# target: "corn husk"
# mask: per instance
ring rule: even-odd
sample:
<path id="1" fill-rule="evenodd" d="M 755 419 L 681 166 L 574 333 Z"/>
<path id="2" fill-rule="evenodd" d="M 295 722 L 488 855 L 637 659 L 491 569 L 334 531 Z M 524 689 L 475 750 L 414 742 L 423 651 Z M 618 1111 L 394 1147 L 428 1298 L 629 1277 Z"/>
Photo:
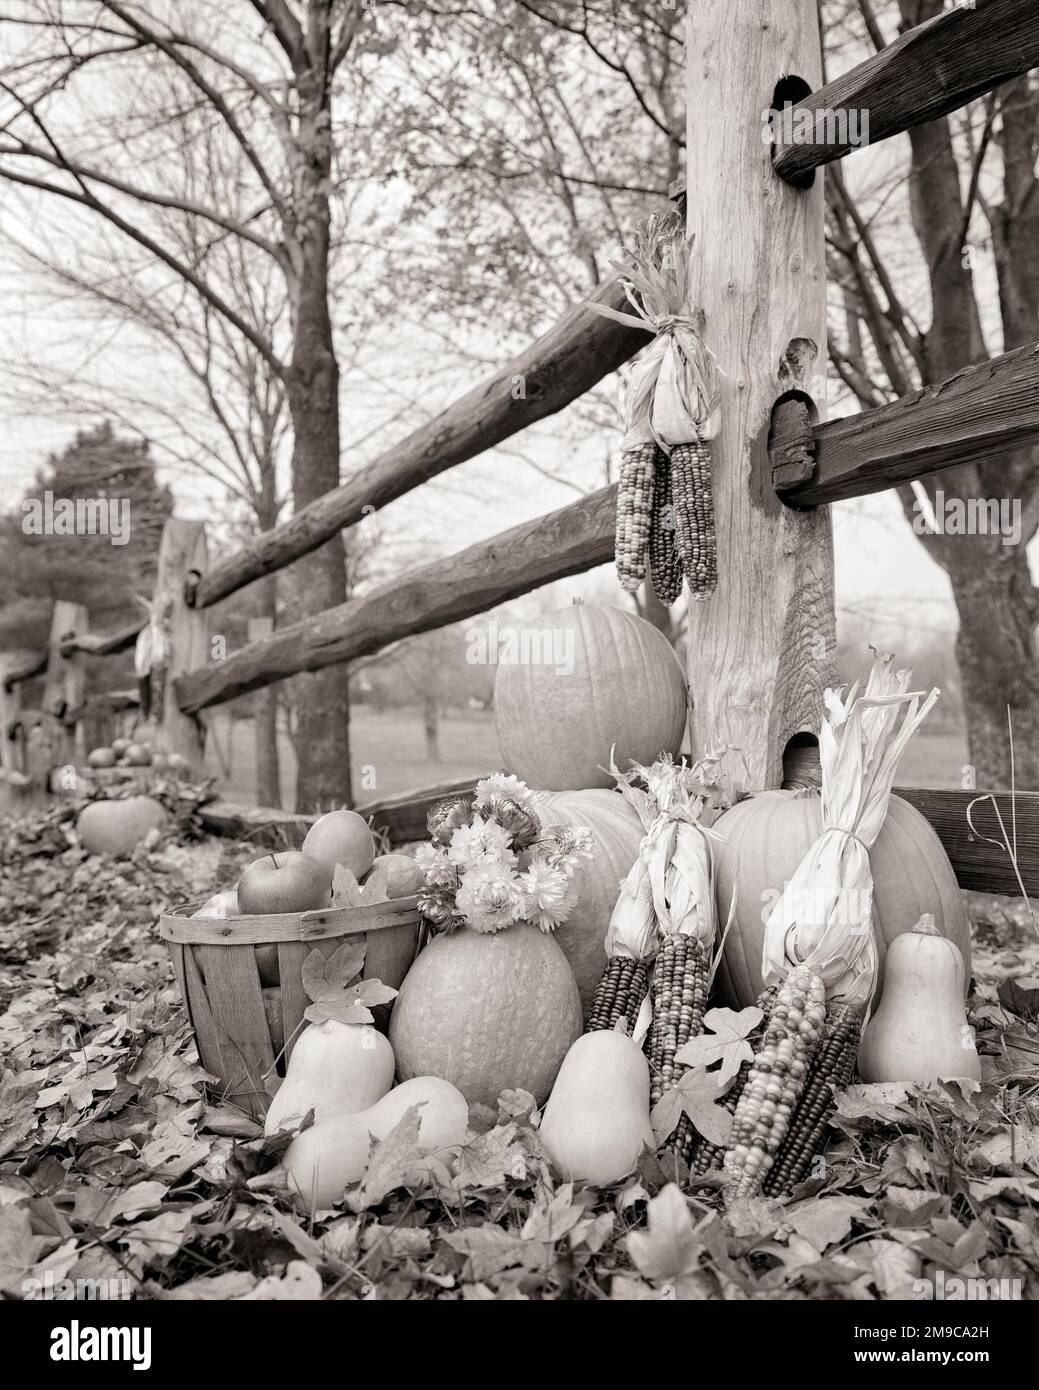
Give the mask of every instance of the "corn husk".
<path id="1" fill-rule="evenodd" d="M 820 733 L 823 832 L 799 865 L 766 923 L 762 969 L 765 984 L 781 982 L 795 965 L 805 964 L 820 975 L 827 988 L 827 997 L 860 1006 L 868 1003 L 876 983 L 878 959 L 872 920 L 873 881 L 868 852 L 884 824 L 898 763 L 904 748 L 938 698 L 939 691 L 910 691 L 911 671 L 892 671 L 893 656 L 877 654 L 863 693 L 856 682 L 845 696 L 842 688 L 825 691 L 826 712 Z"/>
<path id="2" fill-rule="evenodd" d="M 613 266 L 621 276 L 632 314 L 604 305 L 593 305 L 594 311 L 629 326 L 649 330 L 655 339 L 633 369 L 626 400 L 624 451 L 654 441 L 669 455 L 673 445 L 710 440 L 718 431 L 717 402 L 721 370 L 701 339 L 689 302 L 688 250 L 681 222 L 675 213 L 656 215 L 638 227 L 631 251 Z"/>

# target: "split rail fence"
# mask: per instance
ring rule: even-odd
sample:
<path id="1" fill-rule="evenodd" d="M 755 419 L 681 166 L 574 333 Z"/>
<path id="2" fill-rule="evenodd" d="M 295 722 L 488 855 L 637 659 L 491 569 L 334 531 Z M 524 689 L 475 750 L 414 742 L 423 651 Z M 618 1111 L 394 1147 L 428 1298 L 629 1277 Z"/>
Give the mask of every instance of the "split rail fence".
<path id="1" fill-rule="evenodd" d="M 599 315 L 594 306 L 627 307 L 622 285 L 612 278 L 505 367 L 339 486 L 219 563 L 208 564 L 203 524 L 173 518 L 163 534 L 154 607 L 167 640 L 166 699 L 159 744 L 200 766 L 204 710 L 289 676 L 371 654 L 402 639 L 472 616 L 548 583 L 592 569 L 613 558 L 615 487 L 607 487 L 258 640 L 218 661 L 208 659 L 207 611 L 245 586 L 290 564 L 379 508 L 568 405 L 636 354 L 649 340 L 645 333 Z M 751 493 L 753 525 L 768 525 L 968 462 L 999 458 L 1039 443 L 1039 347 L 1039 342 L 962 370 L 945 381 L 852 417 L 817 422 L 805 385 L 786 364 L 765 368 L 770 401 L 759 443 L 741 453 L 734 482 Z M 794 103 L 789 128 L 836 110 L 866 109 L 870 144 L 937 118 L 1039 65 L 1039 9 L 1034 0 L 974 0 L 911 30 L 874 57 Z M 81 605 L 56 603 L 48 650 L 26 665 L 0 672 L 0 734 L 5 770 L 18 770 L 18 743 L 45 726 L 57 763 L 76 760 L 76 730 L 92 705 L 84 696 L 83 657 L 121 652 L 134 644 L 143 623 L 109 634 L 93 634 Z M 726 81 L 725 100 L 758 113 L 800 55 L 802 72 L 812 70 L 818 35 L 799 0 L 757 0 L 726 19 L 731 0 L 699 0 L 697 29 L 690 29 L 690 121 L 701 137 L 690 145 L 689 159 L 723 157 L 729 135 L 716 133 L 695 74 L 700 55 L 721 40 L 757 48 Z M 963 887 L 1013 894 L 1039 891 L 1039 792 L 898 788 L 936 827 Z M 817 169 L 849 152 L 847 146 L 801 142 L 774 146 L 771 165 L 783 212 L 821 238 L 821 192 L 813 186 Z M 764 745 L 775 736 L 775 710 L 763 694 L 748 739 L 764 785 L 812 778 L 799 763 L 803 736 L 817 727 L 819 671 L 804 683 L 811 689 L 776 755 Z M 203 812 L 213 830 L 299 841 L 308 817 L 217 802 Z M 399 843 L 423 836 L 427 809 L 447 785 L 361 807 Z M 739 28 L 756 9 L 773 13 L 781 42 L 764 44 Z M 40 673 L 46 677 L 41 711 L 19 709 L 19 686 Z M 741 616 L 723 581 L 712 602 L 715 628 Z M 700 688 L 691 666 L 691 682 L 703 732 L 720 687 Z M 732 224 L 697 228 L 696 252 L 722 244 Z M 137 697 L 130 690 L 94 700 L 129 709 Z M 741 540 L 735 522 L 728 543 Z"/>

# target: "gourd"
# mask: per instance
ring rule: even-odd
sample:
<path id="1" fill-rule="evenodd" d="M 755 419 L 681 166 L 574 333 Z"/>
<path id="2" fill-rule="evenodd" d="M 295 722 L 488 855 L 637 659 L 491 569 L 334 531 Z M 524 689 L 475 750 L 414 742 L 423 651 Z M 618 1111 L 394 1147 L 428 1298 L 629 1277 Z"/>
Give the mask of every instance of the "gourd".
<path id="1" fill-rule="evenodd" d="M 339 1116 L 366 1110 L 387 1093 L 392 1086 L 395 1064 L 392 1047 L 385 1037 L 370 1025 L 350 1024 L 330 1020 L 308 1025 L 297 1039 L 287 1066 L 285 1077 L 267 1112 L 264 1127 L 265 1134 L 296 1128 L 311 1109 L 316 1123 Z"/>
<path id="2" fill-rule="evenodd" d="M 884 993 L 879 1007 L 864 1029 L 857 1066 L 864 1082 L 896 1081 L 929 1085 L 946 1076 L 981 1079 L 980 1060 L 968 1025 L 963 1000 L 965 968 L 958 946 L 938 935 L 933 917 L 925 914 L 911 931 L 900 934 L 889 946 L 884 967 Z"/>
<path id="3" fill-rule="evenodd" d="M 597 1031 L 584 1035 L 573 1044 L 563 1062 L 545 1110 L 539 1131 L 541 1142 L 559 1173 L 567 1180 L 586 1180 L 602 1187 L 618 1181 L 632 1172 L 644 1148 L 656 1148 L 649 1120 L 650 1073 L 641 1048 L 629 1037 L 616 1031 Z"/>
<path id="4" fill-rule="evenodd" d="M 821 833 L 821 802 L 818 792 L 768 791 L 739 802 L 716 821 L 717 905 L 721 922 L 726 920 L 735 891 L 735 916 L 725 944 L 717 981 L 723 1000 L 737 1007 L 753 1006 L 762 989 L 761 965 L 765 923 L 783 888 Z M 897 796 L 891 796 L 885 824 L 869 853 L 873 879 L 873 922 L 881 968 L 885 952 L 897 936 L 908 931 L 925 912 L 934 915 L 939 933 L 956 944 L 963 958 L 965 970 L 964 991 L 970 972 L 970 929 L 956 876 L 937 834 L 919 812 Z"/>
<path id="5" fill-rule="evenodd" d="M 563 1058 L 582 1030 L 582 1013 L 577 985 L 567 959 L 552 935 L 522 921 L 495 933 L 479 933 L 466 926 L 436 937 L 419 954 L 402 983 L 390 1020 L 390 1036 L 401 1080 L 423 1075 L 441 1076 L 457 1087 L 469 1102 L 494 1107 L 502 1090 L 519 1088 L 530 1092 L 540 1104 L 547 1098 Z"/>
<path id="6" fill-rule="evenodd" d="M 464 1143 L 468 1128 L 468 1107 L 462 1094 L 453 1086 L 439 1077 L 421 1076 L 402 1083 L 366 1111 L 318 1122 L 291 1141 L 283 1159 L 291 1190 L 312 1210 L 328 1208 L 341 1196 L 346 1186 L 360 1181 L 367 1170 L 371 1139 L 381 1140 L 391 1133 L 412 1106 L 419 1106 L 419 1147 L 427 1152 L 439 1152 Z"/>
<path id="7" fill-rule="evenodd" d="M 611 747 L 615 745 L 617 766 L 625 770 L 631 760 L 648 765 L 662 752 L 678 754 L 684 737 L 687 710 L 684 672 L 672 647 L 659 631 L 637 616 L 613 608 L 581 603 L 546 615 L 519 634 L 546 639 L 534 660 L 521 651 L 517 660 L 500 659 L 496 671 L 494 699 L 498 737 L 504 765 L 531 787 L 555 791 L 613 786 L 609 770 Z"/>
<path id="8" fill-rule="evenodd" d="M 634 808 L 616 791 L 594 789 L 537 794 L 539 819 L 546 825 L 554 823 L 588 827 L 594 836 L 594 858 L 579 865 L 574 878 L 576 901 L 567 919 L 556 929 L 556 940 L 566 956 L 576 977 L 585 1016 L 589 1016 L 596 989 L 607 963 L 604 945 L 606 932 L 622 883 L 637 858 L 644 828 Z"/>
<path id="9" fill-rule="evenodd" d="M 76 830 L 81 844 L 89 853 L 128 856 L 139 842 L 154 828 L 162 828 L 167 822 L 167 813 L 160 803 L 148 797 L 137 796 L 123 799 L 100 800 L 89 803 L 80 813 L 76 822 Z"/>

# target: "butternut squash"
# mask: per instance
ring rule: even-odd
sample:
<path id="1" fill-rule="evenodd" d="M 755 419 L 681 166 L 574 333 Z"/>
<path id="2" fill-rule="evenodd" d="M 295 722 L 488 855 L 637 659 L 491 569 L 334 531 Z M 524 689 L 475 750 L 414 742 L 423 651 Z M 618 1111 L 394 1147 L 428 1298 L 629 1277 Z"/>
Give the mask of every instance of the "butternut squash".
<path id="1" fill-rule="evenodd" d="M 619 1181 L 633 1171 L 644 1147 L 656 1148 L 649 1119 L 650 1099 L 650 1068 L 639 1046 L 621 1032 L 601 1030 L 584 1034 L 572 1046 L 564 1059 L 545 1110 L 540 1129 L 541 1142 L 559 1173 L 567 1180 L 581 1179 L 602 1186 Z"/>
<path id="2" fill-rule="evenodd" d="M 285 1078 L 268 1110 L 264 1126 L 265 1134 L 297 1128 L 309 1111 L 314 1110 L 315 1123 L 366 1110 L 384 1096 L 391 1088 L 395 1069 L 394 1053 L 386 1037 L 369 1025 L 346 1024 L 331 1019 L 325 1023 L 308 1025 L 297 1039 L 288 1064 Z"/>
<path id="3" fill-rule="evenodd" d="M 932 916 L 926 913 L 911 931 L 900 934 L 889 945 L 884 965 L 884 985 L 880 1006 L 865 1027 L 859 1053 L 858 1070 L 864 1082 L 896 1081 L 923 1084 L 935 1083 L 939 1078 L 981 1077 L 980 1061 L 968 1023 L 963 1002 L 965 967 L 958 946 L 939 935 Z"/>
<path id="4" fill-rule="evenodd" d="M 291 1142 L 282 1160 L 292 1191 L 309 1210 L 328 1209 L 341 1197 L 346 1186 L 361 1181 L 367 1169 L 371 1140 L 383 1140 L 397 1125 L 412 1106 L 419 1106 L 419 1147 L 427 1153 L 442 1151 L 464 1143 L 468 1127 L 468 1106 L 462 1094 L 446 1080 L 425 1075 L 402 1083 L 369 1109 L 357 1114 L 339 1116 L 314 1125 Z"/>

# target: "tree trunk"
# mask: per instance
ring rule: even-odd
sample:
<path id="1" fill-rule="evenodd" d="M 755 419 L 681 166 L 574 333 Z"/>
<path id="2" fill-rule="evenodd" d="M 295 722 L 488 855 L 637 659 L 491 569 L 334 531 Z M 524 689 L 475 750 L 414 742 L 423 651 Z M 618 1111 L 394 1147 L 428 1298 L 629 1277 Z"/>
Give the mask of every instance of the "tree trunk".
<path id="1" fill-rule="evenodd" d="M 329 191 L 332 180 L 329 44 L 330 7 L 312 9 L 307 43 L 311 65 L 299 78 L 301 113 L 297 143 L 304 160 L 297 172 L 301 223 L 293 288 L 293 354 L 285 385 L 293 427 L 292 483 L 296 510 L 339 485 L 340 437 L 338 378 L 329 306 L 328 266 L 330 243 Z M 308 811 L 352 804 L 349 734 L 349 668 L 341 664 L 299 678 L 296 811 Z M 345 549 L 340 535 L 294 566 L 305 616 L 345 602 L 347 594 Z"/>
<path id="2" fill-rule="evenodd" d="M 987 789 L 1008 789 L 1011 783 L 1010 729 L 1013 733 L 1015 786 L 1024 790 L 1039 790 L 1039 673 L 1034 636 L 1037 604 L 1024 547 L 994 545 L 980 537 L 963 537 L 947 548 L 945 561 L 961 621 L 956 647 L 969 740 L 969 758 L 975 774 L 975 786 Z"/>
<path id="3" fill-rule="evenodd" d="M 423 700 L 423 716 L 426 760 L 433 762 L 439 762 L 440 758 L 438 734 L 438 718 L 439 714 L 438 703 L 435 695 L 427 693 Z"/>

